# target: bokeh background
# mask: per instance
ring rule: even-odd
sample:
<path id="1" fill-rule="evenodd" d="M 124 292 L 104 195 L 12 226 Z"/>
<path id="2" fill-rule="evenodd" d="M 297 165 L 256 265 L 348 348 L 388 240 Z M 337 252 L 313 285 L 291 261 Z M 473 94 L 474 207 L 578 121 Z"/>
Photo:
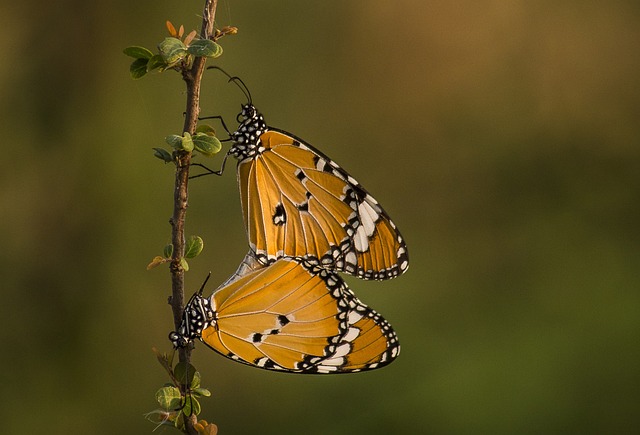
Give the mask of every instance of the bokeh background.
<path id="1" fill-rule="evenodd" d="M 392 366 L 366 374 L 329 377 L 287 375 L 252 369 L 225 359 L 199 345 L 193 359 L 214 397 L 203 400 L 203 417 L 220 425 L 220 434 L 298 434 L 633 433 L 640 430 L 640 71 L 640 8 L 635 1 L 336 1 L 220 1 L 216 23 L 239 27 L 238 35 L 220 40 L 226 53 L 215 63 L 242 77 L 269 123 L 307 139 L 348 169 L 388 210 L 408 241 L 412 264 L 405 277 L 382 283 L 347 280 L 357 294 L 391 321 L 401 337 L 402 355 Z M 155 427 L 142 416 L 156 407 L 154 392 L 168 380 L 150 348 L 168 351 L 172 319 L 166 300 L 171 287 L 167 269 L 145 270 L 146 263 L 169 241 L 173 169 L 152 157 L 151 147 L 163 145 L 165 135 L 181 132 L 185 89 L 177 73 L 168 73 L 131 81 L 123 48 L 129 45 L 155 46 L 166 34 L 164 20 L 199 29 L 202 0 L 1 2 L 0 100 L 3 164 L 0 173 L 1 371 L 0 433 L 150 433 Z M 232 163 L 224 177 L 206 177 L 191 183 L 187 233 L 202 235 L 207 246 L 186 277 L 189 289 L 195 291 L 208 271 L 221 283 L 235 268 L 247 250 Z M 203 114 L 223 114 L 231 126 L 244 96 L 219 74 L 209 73 L 203 85 Z"/>

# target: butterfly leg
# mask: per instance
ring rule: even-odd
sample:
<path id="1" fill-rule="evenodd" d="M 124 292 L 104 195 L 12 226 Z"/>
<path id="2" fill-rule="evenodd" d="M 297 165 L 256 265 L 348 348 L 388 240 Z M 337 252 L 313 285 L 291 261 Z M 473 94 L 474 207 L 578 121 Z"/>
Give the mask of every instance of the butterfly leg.
<path id="1" fill-rule="evenodd" d="M 191 166 L 195 166 L 200 167 L 207 171 L 207 172 L 201 174 L 190 176 L 189 179 L 193 179 L 209 175 L 216 175 L 220 176 L 223 175 L 224 170 L 227 159 L 229 155 L 228 153 L 227 153 L 224 158 L 220 169 L 216 171 L 215 171 L 200 163 L 191 163 Z"/>
<path id="2" fill-rule="evenodd" d="M 221 142 L 231 141 L 231 133 L 227 126 L 226 125 L 222 116 L 220 115 L 214 115 L 216 116 L 212 116 L 200 117 L 198 118 L 199 120 L 218 119 L 222 125 L 224 129 L 229 136 L 229 137 L 225 139 L 221 139 Z"/>

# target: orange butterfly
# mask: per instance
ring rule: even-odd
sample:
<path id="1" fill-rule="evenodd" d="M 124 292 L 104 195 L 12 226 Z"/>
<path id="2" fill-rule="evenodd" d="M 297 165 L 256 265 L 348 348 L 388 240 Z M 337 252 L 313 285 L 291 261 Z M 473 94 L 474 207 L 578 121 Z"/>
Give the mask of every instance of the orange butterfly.
<path id="1" fill-rule="evenodd" d="M 175 347 L 183 347 L 198 338 L 215 351 L 231 359 L 259 368 L 296 373 L 315 373 L 322 374 L 355 372 L 374 369 L 387 365 L 398 356 L 400 349 L 397 337 L 390 324 L 377 313 L 359 301 L 338 275 L 321 267 L 315 261 L 283 256 L 268 266 L 261 265 L 250 252 L 236 273 L 208 298 L 202 296 L 202 289 L 192 297 L 185 308 L 181 325 L 177 332 L 172 332 L 169 337 Z"/>
<path id="2" fill-rule="evenodd" d="M 408 254 L 406 245 L 396 226 L 380 205 L 359 183 L 336 163 L 309 144 L 287 132 L 267 126 L 263 117 L 252 104 L 249 90 L 239 78 L 228 76 L 243 90 L 249 101 L 238 116 L 239 127 L 229 135 L 233 143 L 227 155 L 233 155 L 238 161 L 237 174 L 245 224 L 250 246 L 262 264 L 267 265 L 285 256 L 316 260 L 325 268 L 354 275 L 360 278 L 380 280 L 394 278 L 408 269 Z"/>

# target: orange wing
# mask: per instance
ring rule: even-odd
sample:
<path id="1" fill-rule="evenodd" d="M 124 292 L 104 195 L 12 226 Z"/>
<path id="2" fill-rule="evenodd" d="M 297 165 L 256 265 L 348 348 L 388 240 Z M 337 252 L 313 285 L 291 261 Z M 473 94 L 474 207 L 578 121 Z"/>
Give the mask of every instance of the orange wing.
<path id="1" fill-rule="evenodd" d="M 388 364 L 398 356 L 400 349 L 397 337 L 390 324 L 377 313 L 358 300 L 339 276 L 304 260 L 283 257 L 269 266 L 250 271 L 243 276 L 234 275 L 230 283 L 216 290 L 209 299 L 195 295 L 186 307 L 181 329 L 170 336 L 176 346 L 183 346 L 197 337 L 214 350 L 232 359 L 259 368 L 297 373 L 344 373 L 375 369 Z"/>
<path id="2" fill-rule="evenodd" d="M 316 259 L 326 268 L 351 274 L 363 279 L 389 279 L 404 273 L 408 267 L 408 255 L 406 245 L 396 226 L 375 199 L 352 177 L 322 153 L 289 133 L 264 126 L 255 128 L 248 136 L 241 136 L 241 127 L 233 136 L 235 142 L 242 138 L 242 144 L 236 143 L 229 152 L 240 160 L 237 171 L 245 224 L 251 248 L 261 263 L 266 265 L 284 256 L 289 256 Z M 256 112 L 243 112 L 243 116 L 263 117 Z M 246 118 L 241 125 L 255 118 Z"/>

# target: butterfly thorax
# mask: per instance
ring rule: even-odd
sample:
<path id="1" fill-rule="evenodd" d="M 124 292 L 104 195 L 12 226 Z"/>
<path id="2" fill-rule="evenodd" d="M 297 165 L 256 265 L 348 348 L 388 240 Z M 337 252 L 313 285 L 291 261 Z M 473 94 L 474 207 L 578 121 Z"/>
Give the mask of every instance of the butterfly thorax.
<path id="1" fill-rule="evenodd" d="M 212 307 L 209 299 L 196 294 L 191 299 L 186 306 L 183 312 L 183 318 L 179 330 L 170 333 L 169 338 L 175 348 L 182 348 L 188 345 L 191 341 L 201 337 L 202 331 L 210 325 L 215 323 L 216 319 L 216 314 Z"/>
<path id="2" fill-rule="evenodd" d="M 238 117 L 239 125 L 236 131 L 231 134 L 231 138 L 234 143 L 229 152 L 240 161 L 244 160 L 248 158 L 252 158 L 263 150 L 259 150 L 259 137 L 268 129 L 263 117 L 252 104 L 247 104 L 242 106 L 242 110 Z"/>

